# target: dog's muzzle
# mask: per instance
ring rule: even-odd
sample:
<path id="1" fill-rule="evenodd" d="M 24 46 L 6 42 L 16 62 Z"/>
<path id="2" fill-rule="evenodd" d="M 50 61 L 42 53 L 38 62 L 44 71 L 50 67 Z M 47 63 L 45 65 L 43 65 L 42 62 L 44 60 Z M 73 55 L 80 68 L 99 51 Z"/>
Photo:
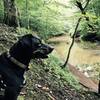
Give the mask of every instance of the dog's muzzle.
<path id="1" fill-rule="evenodd" d="M 41 45 L 37 50 L 33 52 L 33 57 L 36 58 L 40 58 L 45 59 L 43 58 L 48 58 L 48 54 L 50 54 L 53 50 L 54 48 L 48 45 L 42 44 Z"/>

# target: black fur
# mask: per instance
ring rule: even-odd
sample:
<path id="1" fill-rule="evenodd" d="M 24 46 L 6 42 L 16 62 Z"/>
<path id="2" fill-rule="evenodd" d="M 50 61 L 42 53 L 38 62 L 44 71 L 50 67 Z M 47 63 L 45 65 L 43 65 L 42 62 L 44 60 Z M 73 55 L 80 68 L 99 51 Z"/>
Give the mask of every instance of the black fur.
<path id="1" fill-rule="evenodd" d="M 7 57 L 7 53 L 6 52 L 0 55 L 0 74 L 2 75 L 2 79 L 4 83 L 2 84 L 6 84 L 5 90 L 5 94 L 3 98 L 3 100 L 17 100 L 17 98 L 21 90 L 23 84 L 24 78 L 23 76 L 25 71 L 28 69 L 28 66 L 31 59 L 36 59 L 40 58 L 44 59 L 48 57 L 48 54 L 52 52 L 53 48 L 47 45 L 42 43 L 40 39 L 30 34 L 26 35 L 20 38 L 18 42 L 17 42 L 10 48 L 9 52 L 11 56 L 12 57 L 13 57 L 20 62 L 27 66 L 25 69 L 21 68 L 16 64 L 11 61 L 9 57 Z"/>

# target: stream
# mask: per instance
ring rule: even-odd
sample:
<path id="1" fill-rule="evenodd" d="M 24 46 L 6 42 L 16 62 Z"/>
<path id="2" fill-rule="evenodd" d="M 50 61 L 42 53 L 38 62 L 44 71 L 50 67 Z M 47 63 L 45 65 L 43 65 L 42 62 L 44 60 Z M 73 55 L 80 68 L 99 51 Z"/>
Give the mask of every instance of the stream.
<path id="1" fill-rule="evenodd" d="M 100 46 L 99 46 L 95 49 L 88 49 L 84 48 L 86 49 L 80 47 L 77 43 L 74 43 L 73 47 L 72 48 L 69 60 L 69 64 L 70 63 L 74 65 L 89 64 L 91 64 L 100 63 Z M 56 44 L 53 45 L 56 51 L 61 59 L 65 60 L 68 52 L 69 47 L 71 42 L 71 38 L 68 36 L 61 36 L 59 37 L 54 37 L 49 40 L 50 42 L 54 42 Z"/>
<path id="2" fill-rule="evenodd" d="M 100 71 L 100 63 L 99 65 L 100 61 L 100 46 L 99 44 L 96 48 L 92 49 L 83 48 L 78 45 L 80 44 L 75 42 L 72 48 L 69 60 L 69 63 L 75 66 L 79 66 L 77 65 L 81 66 L 79 70 L 83 72 L 85 72 L 86 76 L 89 76 L 98 78 L 98 75 Z M 67 56 L 68 50 L 72 40 L 69 36 L 63 35 L 65 36 L 60 36 L 51 38 L 49 41 L 52 43 L 54 43 L 53 45 L 57 53 L 62 60 L 65 61 Z M 89 65 L 91 65 L 87 67 L 85 66 L 85 69 L 83 65 Z"/>

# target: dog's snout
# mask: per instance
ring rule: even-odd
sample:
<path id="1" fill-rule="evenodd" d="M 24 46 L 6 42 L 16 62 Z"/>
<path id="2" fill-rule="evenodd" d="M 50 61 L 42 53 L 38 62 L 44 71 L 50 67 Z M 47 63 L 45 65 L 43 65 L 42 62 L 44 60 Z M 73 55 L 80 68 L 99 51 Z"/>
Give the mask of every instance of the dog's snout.
<path id="1" fill-rule="evenodd" d="M 50 46 L 49 49 L 50 54 L 52 52 L 54 48 Z"/>
<path id="2" fill-rule="evenodd" d="M 53 47 L 46 44 L 41 44 L 41 45 L 37 50 L 33 52 L 34 57 L 37 58 L 42 58 L 43 59 L 48 58 L 48 55 L 52 52 L 54 48 Z"/>
<path id="3" fill-rule="evenodd" d="M 54 48 L 52 46 L 45 44 L 47 45 L 43 44 L 41 48 L 43 49 L 44 53 L 48 54 L 52 52 Z"/>

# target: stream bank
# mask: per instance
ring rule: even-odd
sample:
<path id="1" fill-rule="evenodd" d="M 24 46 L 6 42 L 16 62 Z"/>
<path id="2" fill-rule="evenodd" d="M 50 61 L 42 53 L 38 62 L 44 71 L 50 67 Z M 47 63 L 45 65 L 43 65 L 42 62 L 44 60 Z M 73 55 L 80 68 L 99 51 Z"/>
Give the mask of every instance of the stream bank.
<path id="1" fill-rule="evenodd" d="M 88 42 L 84 44 L 83 42 L 82 45 L 80 41 L 76 42 L 75 42 L 72 48 L 71 53 L 69 59 L 69 63 L 75 66 L 77 66 L 78 69 L 84 73 L 87 77 L 92 77 L 90 78 L 96 79 L 94 78 L 98 79 L 98 77 L 100 69 L 100 46 L 99 44 L 95 44 L 89 43 Z M 64 35 L 62 36 L 60 36 L 54 37 L 50 39 L 49 40 L 50 43 L 53 44 L 54 47 L 57 53 L 62 60 L 65 61 L 65 60 L 67 56 L 68 50 L 71 43 L 71 39 L 70 36 Z"/>

